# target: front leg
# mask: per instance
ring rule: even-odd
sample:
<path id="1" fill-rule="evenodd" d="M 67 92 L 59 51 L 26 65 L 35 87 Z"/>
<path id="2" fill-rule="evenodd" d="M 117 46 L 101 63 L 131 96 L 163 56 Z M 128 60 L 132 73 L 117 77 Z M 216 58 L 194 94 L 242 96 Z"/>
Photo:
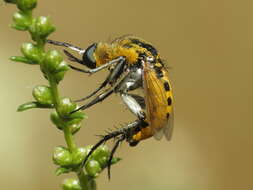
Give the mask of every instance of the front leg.
<path id="1" fill-rule="evenodd" d="M 79 47 L 73 45 L 69 43 L 63 42 L 61 42 L 57 41 L 48 39 L 46 42 L 57 46 L 61 46 L 66 47 L 70 49 L 79 53 L 79 54 L 83 54 L 85 51 L 86 50 Z"/>
<path id="2" fill-rule="evenodd" d="M 79 102 L 87 99 L 93 96 L 108 84 L 112 84 L 111 85 L 115 83 L 123 72 L 124 70 L 125 64 L 126 62 L 124 61 L 122 61 L 118 63 L 113 70 L 111 70 L 109 74 L 106 78 L 104 82 L 95 90 L 91 93 L 85 97 L 78 100 L 75 101 L 78 102 Z"/>
<path id="3" fill-rule="evenodd" d="M 104 64 L 100 66 L 93 69 L 82 69 L 72 66 L 70 66 L 72 69 L 80 72 L 91 74 L 95 73 L 99 71 L 112 65 L 117 63 L 124 62 L 125 60 L 125 58 L 123 57 L 119 57 L 117 58 L 112 60 L 107 63 Z M 80 62 L 79 63 L 83 61 L 79 60 L 73 56 L 73 55 L 68 52 L 66 55 L 68 55 L 72 61 L 73 60 L 76 59 L 75 63 L 76 62 Z M 65 49 L 65 53 L 67 52 Z"/>

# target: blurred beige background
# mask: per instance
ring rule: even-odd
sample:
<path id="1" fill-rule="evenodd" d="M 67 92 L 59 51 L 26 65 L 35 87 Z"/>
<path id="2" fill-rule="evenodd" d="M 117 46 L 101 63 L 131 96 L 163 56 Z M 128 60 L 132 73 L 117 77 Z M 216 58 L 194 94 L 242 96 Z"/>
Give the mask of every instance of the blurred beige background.
<path id="1" fill-rule="evenodd" d="M 134 34 L 151 42 L 159 49 L 161 54 L 173 68 L 171 75 L 174 82 L 174 87 L 176 103 L 175 124 L 173 142 L 146 140 L 133 149 L 124 143 L 116 154 L 124 160 L 112 168 L 112 179 L 109 183 L 105 172 L 98 178 L 98 189 L 117 189 L 126 190 L 131 189 L 208 190 L 228 190 L 253 189 L 253 124 L 252 110 L 253 104 L 253 78 L 252 74 L 253 66 L 253 14 L 252 10 L 253 1 L 247 0 L 240 1 L 232 0 L 188 0 L 126 1 L 113 0 L 101 1 L 96 0 L 90 1 L 60 1 L 40 0 L 36 15 L 51 15 L 58 30 L 50 37 L 57 40 L 70 42 L 85 48 L 91 43 L 97 41 L 107 41 L 123 34 Z M 38 84 L 47 84 L 36 66 L 31 66 L 18 63 L 12 63 L 7 59 L 12 55 L 20 55 L 19 47 L 22 42 L 29 40 L 27 33 L 18 32 L 9 28 L 12 13 L 17 9 L 13 6 L 8 6 L 2 3 L 0 7 L 0 51 L 1 73 L 0 88 L 1 119 L 0 158 L 1 167 L 0 178 L 1 189 L 11 190 L 20 189 L 33 190 L 58 189 L 63 178 L 68 176 L 56 177 L 54 173 L 55 167 L 51 160 L 53 148 L 57 145 L 64 145 L 63 135 L 49 122 L 49 110 L 32 110 L 21 113 L 16 112 L 17 106 L 27 101 L 32 100 L 31 93 L 33 87 Z M 104 129 L 135 119 L 125 108 L 116 95 L 106 101 L 86 111 L 89 117 L 83 124 L 83 128 L 76 136 L 76 140 L 79 146 L 96 143 L 97 139 L 94 135 L 103 133 Z M 60 87 L 62 95 L 78 98 L 82 97 L 95 88 L 104 77 L 105 71 L 90 77 L 70 70 Z"/>

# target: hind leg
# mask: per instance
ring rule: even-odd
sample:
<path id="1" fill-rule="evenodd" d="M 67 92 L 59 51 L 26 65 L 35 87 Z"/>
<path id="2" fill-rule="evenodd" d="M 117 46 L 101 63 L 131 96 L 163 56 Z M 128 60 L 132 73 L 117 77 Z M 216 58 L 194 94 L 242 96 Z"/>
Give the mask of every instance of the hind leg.
<path id="1" fill-rule="evenodd" d="M 110 180 L 110 173 L 111 163 L 113 156 L 117 149 L 119 145 L 122 141 L 130 139 L 133 134 L 136 130 L 136 129 L 140 128 L 145 125 L 146 125 L 143 121 L 139 120 L 135 120 L 137 121 L 132 122 L 121 128 L 108 134 L 103 136 L 101 140 L 99 141 L 93 146 L 88 154 L 82 163 L 81 167 L 85 167 L 84 166 L 89 158 L 92 154 L 98 147 L 106 142 L 111 139 L 115 138 L 119 137 L 118 138 L 116 141 L 116 142 L 113 147 L 108 160 L 108 177 Z"/>

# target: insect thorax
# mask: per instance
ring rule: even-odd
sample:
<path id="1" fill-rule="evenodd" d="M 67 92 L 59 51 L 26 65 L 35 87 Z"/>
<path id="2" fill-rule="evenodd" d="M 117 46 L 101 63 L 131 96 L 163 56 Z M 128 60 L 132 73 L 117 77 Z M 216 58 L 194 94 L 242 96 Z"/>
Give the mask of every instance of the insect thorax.
<path id="1" fill-rule="evenodd" d="M 97 66 L 103 65 L 104 64 L 118 57 L 122 56 L 126 58 L 126 60 L 127 64 L 131 65 L 139 63 L 141 59 L 145 59 L 148 57 L 152 58 L 154 64 L 155 63 L 160 63 L 161 67 L 162 62 L 159 55 L 157 51 L 150 43 L 146 42 L 145 41 L 135 37 L 122 37 L 124 38 L 119 38 L 115 40 L 111 43 L 104 43 L 102 42 L 98 43 L 96 50 L 94 53 L 94 56 L 96 60 Z"/>

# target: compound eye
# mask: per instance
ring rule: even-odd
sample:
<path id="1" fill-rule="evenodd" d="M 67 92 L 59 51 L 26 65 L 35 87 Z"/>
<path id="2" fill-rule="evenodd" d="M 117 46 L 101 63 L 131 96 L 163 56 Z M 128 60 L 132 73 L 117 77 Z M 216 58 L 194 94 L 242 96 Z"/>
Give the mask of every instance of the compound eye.
<path id="1" fill-rule="evenodd" d="M 96 61 L 94 57 L 94 51 L 96 50 L 97 44 L 98 43 L 95 43 L 93 44 L 88 47 L 83 55 L 83 60 L 84 66 L 85 64 L 88 68 L 92 69 L 96 68 Z"/>

